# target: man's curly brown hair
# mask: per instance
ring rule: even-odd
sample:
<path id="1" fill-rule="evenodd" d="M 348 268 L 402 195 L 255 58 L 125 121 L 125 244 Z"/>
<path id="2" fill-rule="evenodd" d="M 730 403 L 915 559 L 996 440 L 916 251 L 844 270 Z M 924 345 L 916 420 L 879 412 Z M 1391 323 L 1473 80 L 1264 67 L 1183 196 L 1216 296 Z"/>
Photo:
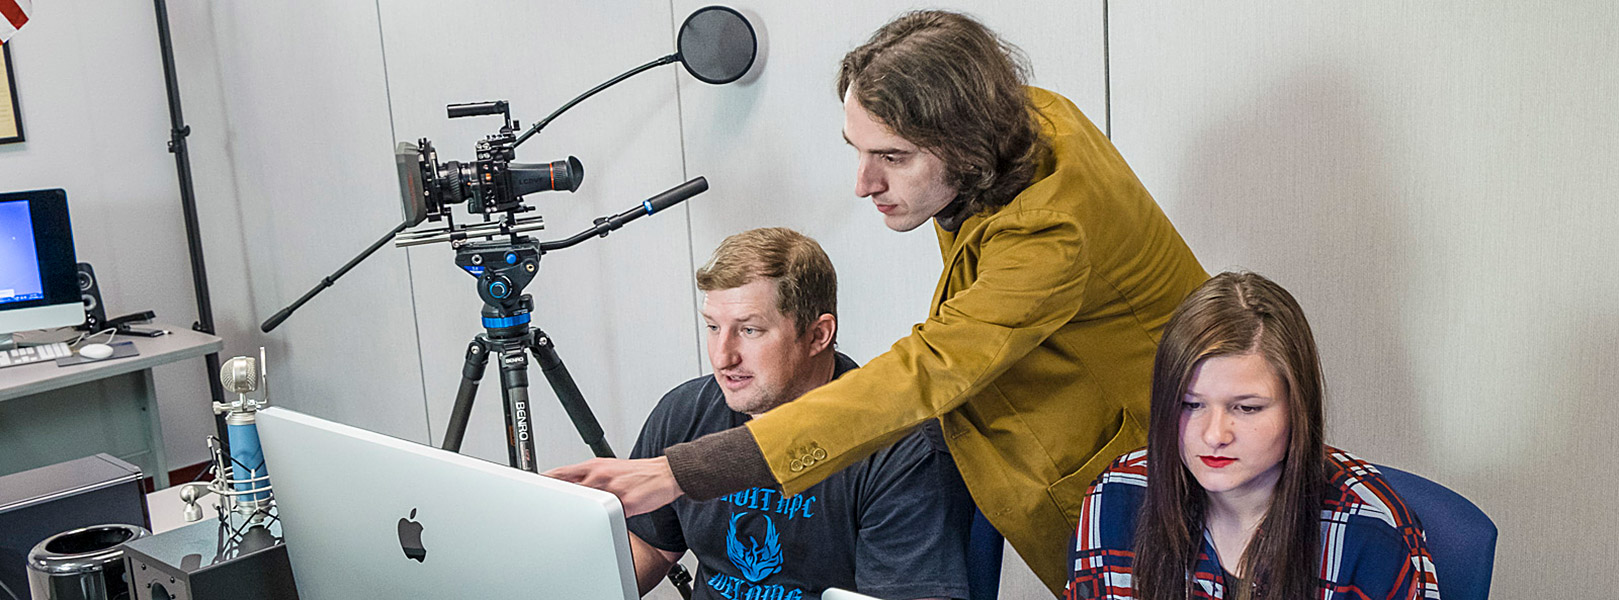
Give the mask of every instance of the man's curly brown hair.
<path id="1" fill-rule="evenodd" d="M 1026 87 L 1029 69 L 1022 52 L 967 15 L 943 11 L 915 11 L 900 16 L 879 29 L 868 42 L 849 52 L 842 60 L 837 86 L 840 100 L 851 91 L 858 104 L 897 135 L 940 157 L 966 211 L 963 216 L 989 211 L 1005 205 L 1032 182 L 1036 169 L 1050 154 L 1050 146 L 1041 136 L 1036 113 Z"/>

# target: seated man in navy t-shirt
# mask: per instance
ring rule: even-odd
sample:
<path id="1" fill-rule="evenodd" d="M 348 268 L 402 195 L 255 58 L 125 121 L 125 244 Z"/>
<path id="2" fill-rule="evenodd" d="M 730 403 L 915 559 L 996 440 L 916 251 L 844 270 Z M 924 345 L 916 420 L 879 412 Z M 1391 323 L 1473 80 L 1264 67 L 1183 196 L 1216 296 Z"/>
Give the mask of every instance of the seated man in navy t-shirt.
<path id="1" fill-rule="evenodd" d="M 682 498 L 658 510 L 628 519 L 639 589 L 644 596 L 689 549 L 699 564 L 694 584 L 694 598 L 795 600 L 817 598 L 824 588 L 836 587 L 890 599 L 966 597 L 965 549 L 972 504 L 935 422 L 930 422 L 881 452 L 852 465 L 798 495 L 784 498 L 773 488 L 754 488 L 707 502 Z M 631 458 L 657 457 L 672 445 L 745 424 L 750 418 L 790 401 L 857 366 L 833 348 L 836 332 L 836 276 L 828 257 L 814 240 L 786 228 L 755 229 L 727 238 L 695 277 L 705 294 L 702 311 L 713 376 L 693 379 L 668 392 L 651 412 Z M 818 448 L 805 448 L 803 461 L 815 461 Z"/>

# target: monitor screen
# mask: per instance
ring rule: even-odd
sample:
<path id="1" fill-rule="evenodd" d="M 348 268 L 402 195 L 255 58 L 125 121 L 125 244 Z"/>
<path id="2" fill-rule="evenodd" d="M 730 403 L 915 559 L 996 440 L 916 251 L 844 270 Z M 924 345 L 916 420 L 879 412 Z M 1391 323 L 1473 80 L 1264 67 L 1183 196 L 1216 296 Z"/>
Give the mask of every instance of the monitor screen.
<path id="1" fill-rule="evenodd" d="M 77 280 L 76 260 L 65 191 L 58 189 L 0 193 L 0 335 L 27 330 L 78 325 L 84 321 L 84 311 Z"/>
<path id="2" fill-rule="evenodd" d="M 6 233 L 0 238 L 0 304 L 43 299 L 44 293 L 28 201 L 14 201 L 0 203 L 0 230 Z"/>

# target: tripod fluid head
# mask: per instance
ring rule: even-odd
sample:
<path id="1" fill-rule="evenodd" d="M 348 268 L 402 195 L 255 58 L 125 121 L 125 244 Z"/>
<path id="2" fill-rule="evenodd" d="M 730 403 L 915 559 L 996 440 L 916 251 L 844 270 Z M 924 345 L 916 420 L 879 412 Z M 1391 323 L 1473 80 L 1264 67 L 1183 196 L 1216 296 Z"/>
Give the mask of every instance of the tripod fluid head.
<path id="1" fill-rule="evenodd" d="M 464 244 L 457 249 L 455 264 L 478 279 L 477 292 L 486 306 L 482 312 L 485 329 L 493 330 L 524 324 L 529 321 L 528 315 L 532 310 L 532 301 L 523 291 L 536 275 L 542 253 L 537 243 L 527 238 L 518 238 L 517 243 L 497 240 Z"/>

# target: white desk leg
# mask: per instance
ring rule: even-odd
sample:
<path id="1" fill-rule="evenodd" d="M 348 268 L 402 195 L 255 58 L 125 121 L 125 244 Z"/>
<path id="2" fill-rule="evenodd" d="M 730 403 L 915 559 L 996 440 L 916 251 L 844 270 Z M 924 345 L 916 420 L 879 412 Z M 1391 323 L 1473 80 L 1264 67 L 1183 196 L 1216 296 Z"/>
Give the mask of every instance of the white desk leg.
<path id="1" fill-rule="evenodd" d="M 147 444 L 150 449 L 156 473 L 151 474 L 154 480 L 154 489 L 161 490 L 169 487 L 169 468 L 166 458 L 156 391 L 152 369 L 148 368 L 137 372 L 142 393 L 137 394 L 141 409 L 147 414 L 148 424 Z"/>

